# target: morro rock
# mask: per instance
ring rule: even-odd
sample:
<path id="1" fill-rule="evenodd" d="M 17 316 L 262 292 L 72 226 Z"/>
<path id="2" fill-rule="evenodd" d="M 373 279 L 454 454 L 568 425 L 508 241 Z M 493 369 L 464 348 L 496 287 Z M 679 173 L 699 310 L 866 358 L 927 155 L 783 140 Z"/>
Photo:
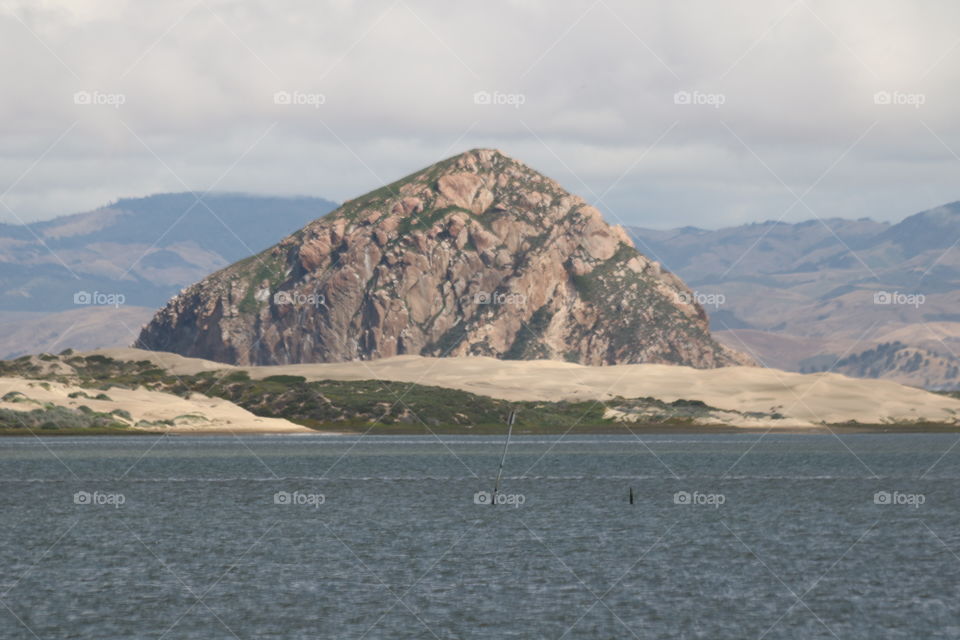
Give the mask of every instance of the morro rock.
<path id="1" fill-rule="evenodd" d="M 559 359 L 593 365 L 624 363 L 673 363 L 705 368 L 752 362 L 711 339 L 706 315 L 683 282 L 638 252 L 622 228 L 606 224 L 600 212 L 550 179 L 495 150 L 480 149 L 450 158 L 347 203 L 263 252 L 214 273 L 171 300 L 143 330 L 135 346 L 244 365 L 260 365 L 371 359 L 406 354 L 433 356 L 484 355 L 507 359 Z"/>

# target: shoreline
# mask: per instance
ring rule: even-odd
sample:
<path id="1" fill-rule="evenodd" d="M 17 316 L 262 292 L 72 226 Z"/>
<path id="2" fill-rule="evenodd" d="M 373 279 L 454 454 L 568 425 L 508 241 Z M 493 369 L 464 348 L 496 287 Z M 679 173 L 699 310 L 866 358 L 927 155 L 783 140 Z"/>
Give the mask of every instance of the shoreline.
<path id="1" fill-rule="evenodd" d="M 960 425 L 937 424 L 827 425 L 808 427 L 740 427 L 728 425 L 711 426 L 707 425 L 631 425 L 622 425 L 586 425 L 569 429 L 515 430 L 514 436 L 609 435 L 702 435 L 761 434 L 820 435 L 829 434 L 844 435 L 867 434 L 960 434 Z M 0 429 L 0 438 L 8 437 L 139 436 L 268 436 L 297 436 L 318 437 L 371 435 L 376 436 L 409 436 L 413 435 L 462 436 L 498 436 L 506 433 L 503 425 L 485 425 L 473 428 L 436 426 L 429 429 L 413 425 L 398 426 L 390 425 L 381 428 L 348 430 L 341 429 L 314 429 L 310 431 L 288 431 L 247 429 L 235 430 L 211 429 L 183 430 L 107 429 L 93 429 L 87 428 L 48 430 L 29 430 L 24 428 Z"/>

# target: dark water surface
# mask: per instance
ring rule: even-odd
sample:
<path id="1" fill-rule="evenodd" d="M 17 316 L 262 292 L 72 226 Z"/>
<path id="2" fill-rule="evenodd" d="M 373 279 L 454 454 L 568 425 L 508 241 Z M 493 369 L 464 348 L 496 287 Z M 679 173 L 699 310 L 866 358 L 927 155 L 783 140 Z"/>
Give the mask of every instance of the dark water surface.
<path id="1" fill-rule="evenodd" d="M 0 639 L 253 638 L 783 638 L 960 638 L 960 448 L 957 435 L 666 435 L 637 438 L 628 435 L 599 437 L 515 437 L 506 462 L 501 506 L 475 505 L 475 493 L 492 487 L 503 439 L 480 437 L 346 437 L 0 438 Z M 627 504 L 631 486 L 637 503 Z"/>

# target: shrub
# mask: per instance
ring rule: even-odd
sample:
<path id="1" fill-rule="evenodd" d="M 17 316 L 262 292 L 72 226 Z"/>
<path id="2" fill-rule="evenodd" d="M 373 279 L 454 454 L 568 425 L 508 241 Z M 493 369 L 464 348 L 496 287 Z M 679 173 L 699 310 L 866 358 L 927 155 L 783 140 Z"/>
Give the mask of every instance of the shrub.
<path id="1" fill-rule="evenodd" d="M 302 376 L 288 375 L 274 375 L 263 378 L 263 382 L 283 384 L 286 385 L 296 385 L 306 383 L 306 378 Z"/>

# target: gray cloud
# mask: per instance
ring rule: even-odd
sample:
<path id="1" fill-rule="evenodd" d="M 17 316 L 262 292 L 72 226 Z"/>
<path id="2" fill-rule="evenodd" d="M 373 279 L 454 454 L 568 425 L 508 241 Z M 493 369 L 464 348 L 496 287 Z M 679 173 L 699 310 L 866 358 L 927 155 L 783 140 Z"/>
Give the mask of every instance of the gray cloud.
<path id="1" fill-rule="evenodd" d="M 843 216 L 891 219 L 960 198 L 955 176 L 960 167 L 956 95 L 960 48 L 955 28 L 960 8 L 951 2 L 926 2 L 922 9 L 899 2 L 651 2 L 560 3 L 519 0 L 489 3 L 297 1 L 284 2 L 207 0 L 163 3 L 115 0 L 29 1 L 0 4 L 0 68 L 5 88 L 0 107 L 2 194 L 17 216 L 0 207 L 2 220 L 33 219 L 88 209 L 118 197 L 190 188 L 314 195 L 344 200 L 468 147 L 495 146 L 559 180 L 599 206 L 614 221 L 660 227 L 688 224 L 714 227 L 756 220 Z M 486 91 L 502 104 L 475 104 L 475 94 Z M 675 104 L 678 91 L 706 104 Z M 75 93 L 88 91 L 93 104 L 76 104 Z M 876 92 L 889 92 L 892 104 L 875 104 Z M 290 93 L 292 104 L 276 104 L 276 92 Z"/>

